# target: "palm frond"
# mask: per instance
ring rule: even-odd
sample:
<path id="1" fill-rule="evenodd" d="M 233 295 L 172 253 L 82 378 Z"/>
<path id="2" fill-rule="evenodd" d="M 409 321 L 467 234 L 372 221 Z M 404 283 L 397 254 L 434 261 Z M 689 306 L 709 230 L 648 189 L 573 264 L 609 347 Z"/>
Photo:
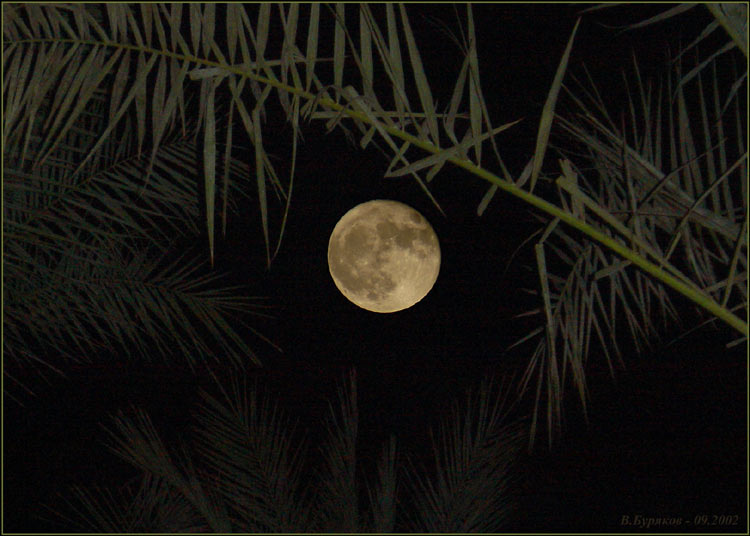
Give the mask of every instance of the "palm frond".
<path id="1" fill-rule="evenodd" d="M 231 524 L 225 508 L 212 489 L 208 488 L 198 475 L 189 455 L 183 446 L 181 456 L 172 455 L 164 444 L 147 414 L 136 409 L 132 418 L 121 412 L 114 419 L 115 430 L 107 429 L 111 441 L 109 448 L 118 456 L 143 472 L 146 478 L 152 477 L 163 480 L 170 489 L 184 497 L 214 532 L 226 532 L 230 530 Z M 152 501 L 162 501 L 162 495 L 150 494 L 143 499 Z M 154 511 L 155 507 L 152 502 L 147 509 Z"/>
<path id="2" fill-rule="evenodd" d="M 377 481 L 375 485 L 367 487 L 368 495 L 372 512 L 372 531 L 379 533 L 389 533 L 394 531 L 396 511 L 396 499 L 399 493 L 396 466 L 397 468 L 396 436 L 391 436 L 388 443 L 384 446 L 380 457 L 377 462 Z"/>
<path id="3" fill-rule="evenodd" d="M 148 70 L 141 64 L 131 86 L 131 51 L 59 44 L 67 34 L 102 37 L 101 12 L 80 7 L 5 5 L 6 61 L 10 98 L 5 100 L 3 193 L 4 197 L 4 351 L 12 367 L 43 363 L 57 370 L 65 360 L 88 360 L 121 349 L 149 358 L 172 358 L 177 345 L 193 367 L 195 352 L 213 355 L 215 349 L 237 363 L 258 359 L 228 320 L 234 311 L 263 312 L 256 299 L 239 297 L 248 293 L 234 288 L 210 288 L 220 282 L 194 259 L 184 257 L 166 266 L 174 240 L 200 234 L 199 156 L 196 151 L 194 124 L 177 121 L 177 112 L 193 98 L 177 89 L 185 79 L 186 65 L 159 63 L 151 109 L 153 138 L 150 151 L 142 153 L 143 109 L 137 96 L 147 82 Z M 225 193 L 232 192 L 231 202 L 225 202 L 223 212 L 236 211 L 250 167 L 225 153 L 224 166 Z M 126 103 L 136 102 L 135 110 Z"/>
<path id="4" fill-rule="evenodd" d="M 714 73 L 705 86 L 703 72 L 696 77 L 694 86 L 680 86 L 680 62 L 659 86 L 641 81 L 637 61 L 634 65 L 636 87 L 623 97 L 629 102 L 629 115 L 622 114 L 621 126 L 615 124 L 596 87 L 567 88 L 570 108 L 557 118 L 560 142 L 556 147 L 566 159 L 560 162 L 564 174 L 555 180 L 564 207 L 583 220 L 607 225 L 609 235 L 644 255 L 704 298 L 728 311 L 747 309 L 747 197 L 743 191 L 747 166 L 746 150 L 730 144 L 724 130 L 728 127 L 746 137 L 742 112 L 731 116 L 721 110 L 727 98 L 738 111 L 746 106 L 737 93 Z M 614 357 L 622 367 L 618 340 L 626 340 L 617 325 L 624 322 L 628 338 L 638 352 L 666 331 L 669 320 L 679 322 L 682 316 L 663 285 L 595 244 L 569 234 L 564 228 L 551 224 L 537 246 L 545 328 L 538 331 L 538 345 L 524 377 L 523 389 L 530 387 L 532 377 L 537 376 L 537 408 L 540 399 L 547 401 L 547 424 L 550 431 L 558 429 L 567 375 L 585 411 L 587 393 L 584 373 L 593 334 L 611 372 L 615 371 Z M 532 424 L 532 439 L 537 423 L 536 414 Z"/>
<path id="5" fill-rule="evenodd" d="M 492 381 L 484 381 L 478 394 L 471 392 L 465 405 L 453 404 L 450 417 L 443 420 L 437 436 L 433 438 L 434 471 L 411 472 L 409 481 L 414 502 L 409 526 L 410 532 L 441 533 L 495 532 L 503 526 L 512 508 L 510 487 L 513 483 L 513 464 L 523 444 L 525 434 L 519 424 L 508 419 L 508 384 L 494 385 Z"/>
<path id="6" fill-rule="evenodd" d="M 235 381 L 229 393 L 225 393 L 224 401 L 202 392 L 203 402 L 196 416 L 196 448 L 205 464 L 209 480 L 227 505 L 234 526 L 249 532 L 302 532 L 309 523 L 309 511 L 304 505 L 306 499 L 301 495 L 302 459 L 303 444 L 295 445 L 296 433 L 277 406 L 272 406 L 267 397 L 259 400 L 255 388 L 250 394 Z"/>
<path id="7" fill-rule="evenodd" d="M 238 310 L 263 315 L 264 305 L 256 298 L 246 297 L 247 290 L 221 285 L 221 277 L 207 270 L 204 261 L 184 255 L 176 260 L 146 252 L 128 256 L 113 248 L 100 247 L 94 250 L 72 247 L 58 253 L 56 261 L 37 258 L 32 269 L 13 272 L 18 280 L 11 280 L 6 267 L 4 311 L 7 331 L 4 340 L 6 363 L 11 371 L 31 360 L 28 351 L 35 348 L 37 361 L 59 363 L 69 360 L 90 362 L 94 359 L 103 359 L 106 353 L 125 352 L 133 358 L 173 360 L 178 349 L 191 367 L 199 365 L 196 356 L 205 355 L 228 360 L 235 366 L 246 366 L 248 358 L 258 365 L 259 360 L 244 338 L 237 333 L 238 323 L 232 319 Z"/>
<path id="8" fill-rule="evenodd" d="M 583 148 L 596 169 L 593 178 L 578 154 L 568 153 L 555 184 L 565 193 L 551 201 L 536 192 L 536 179 L 551 182 L 544 170 L 553 109 L 557 111 L 576 26 L 562 55 L 527 167 L 516 179 L 504 164 L 494 139 L 514 122 L 493 128 L 481 89 L 472 8 L 467 6 L 464 60 L 446 113 L 441 113 L 405 8 L 385 5 L 385 23 L 376 19 L 370 6 L 260 6 L 255 16 L 247 7 L 153 4 L 137 9 L 129 5 L 60 5 L 4 4 L 5 82 L 3 141 L 24 184 L 12 192 L 16 234 L 29 233 L 28 247 L 44 246 L 46 258 L 64 255 L 66 242 L 85 249 L 109 239 L 124 241 L 156 222 L 142 207 L 137 216 L 110 201 L 111 212 L 95 204 L 57 204 L 56 198 L 102 170 L 106 154 L 113 162 L 150 152 L 139 192 L 147 192 L 164 159 L 161 149 L 175 132 L 195 141 L 202 133 L 203 165 L 191 175 L 201 179 L 208 203 L 202 224 L 213 244 L 217 173 L 217 106 L 228 105 L 226 133 L 243 132 L 254 148 L 254 178 L 267 261 L 270 266 L 272 236 L 280 244 L 284 229 L 270 230 L 268 197 L 272 190 L 289 207 L 293 176 L 282 182 L 264 147 L 264 122 L 278 103 L 296 138 L 300 119 L 324 121 L 329 129 L 359 132 L 362 148 L 377 140 L 390 160 L 388 174 L 411 175 L 439 209 L 440 205 L 428 187 L 449 161 L 491 184 L 478 209 L 483 211 L 497 190 L 505 191 L 577 232 L 566 236 L 559 225 L 536 250 L 550 269 L 540 271 L 540 283 L 548 288 L 543 335 L 550 345 L 561 336 L 575 337 L 560 354 L 548 345 L 544 359 L 554 359 L 556 371 L 542 364 L 542 352 L 535 352 L 532 361 L 551 378 L 547 390 L 554 398 L 563 392 L 564 367 L 573 366 L 576 387 L 583 398 L 582 354 L 591 333 L 615 332 L 616 297 L 632 333 L 651 334 L 653 304 L 670 309 L 663 288 L 667 285 L 747 338 L 748 325 L 738 312 L 746 305 L 746 133 L 740 118 L 747 114 L 739 89 L 748 77 L 741 69 L 728 90 L 713 77 L 711 90 L 700 89 L 706 69 L 730 58 L 734 43 L 746 54 L 746 10 L 724 6 L 711 8 L 718 24 L 725 27 L 733 40 L 683 74 L 682 65 L 697 47 L 692 44 L 674 57 L 677 76 L 667 79 L 658 96 L 637 77 L 637 94 L 628 94 L 620 105 L 631 114 L 628 131 L 594 96 L 577 123 L 559 123 Z M 6 249 L 16 263 L 34 263 L 38 252 L 16 244 Z M 570 271 L 555 277 L 546 253 L 549 246 Z M 37 226 L 27 227 L 21 214 L 29 208 L 43 213 Z M 187 120 L 190 96 L 197 98 L 197 117 Z M 566 246 L 584 255 L 579 262 L 567 262 Z M 482 159 L 483 144 L 490 141 L 496 160 Z M 609 315 L 572 327 L 592 311 Z M 331 44 L 332 58 L 320 57 L 321 43 Z M 86 229 L 86 217 L 102 219 L 104 224 Z M 232 143 L 226 143 L 223 162 L 232 162 Z M 631 264 L 642 271 L 641 275 L 621 276 Z M 607 279 L 613 283 L 607 293 L 595 286 Z M 82 228 L 93 236 L 87 243 L 75 232 Z M 571 293 L 578 296 L 573 305 L 560 308 Z M 660 20 L 689 8 L 683 5 L 661 16 Z M 674 251 L 684 251 L 685 262 L 675 262 Z M 646 121 L 634 119 L 639 105 Z M 24 172 L 42 176 L 26 182 Z M 691 109 L 709 111 L 691 118 Z M 78 249 L 70 256 L 89 258 Z M 304 36 L 303 16 L 310 20 Z M 90 113 L 96 126 L 86 127 Z M 409 68 L 415 83 L 407 82 Z"/>
<path id="9" fill-rule="evenodd" d="M 133 483 L 127 484 L 120 489 L 113 491 L 107 488 L 73 488 L 63 501 L 64 507 L 47 508 L 52 512 L 52 522 L 81 530 L 105 533 L 124 532 L 132 533 L 167 532 L 171 533 L 186 532 L 208 532 L 211 527 L 201 520 L 200 516 L 186 498 L 168 485 L 165 480 L 146 472 L 136 490 Z"/>
<path id="10" fill-rule="evenodd" d="M 464 408 L 454 403 L 452 416 L 444 421 L 434 447 L 436 469 L 435 480 L 412 470 L 409 475 L 413 497 L 400 499 L 398 495 L 396 441 L 392 436 L 378 459 L 376 485 L 366 488 L 371 508 L 359 508 L 360 491 L 365 489 L 358 476 L 357 438 L 356 375 L 352 370 L 339 389 L 339 407 L 327 416 L 327 438 L 320 446 L 320 462 L 308 468 L 305 445 L 278 406 L 257 395 L 257 390 L 237 381 L 218 398 L 203 391 L 194 429 L 194 456 L 184 442 L 179 450 L 164 443 L 148 415 L 140 410 L 118 413 L 107 430 L 110 450 L 141 472 L 139 488 L 127 484 L 114 493 L 107 488 L 75 489 L 63 507 L 48 507 L 59 521 L 88 529 L 118 531 L 322 532 L 346 526 L 349 532 L 389 532 L 415 526 L 421 532 L 437 529 L 485 532 L 502 528 L 512 505 L 513 466 L 525 435 L 517 422 L 509 420 L 511 385 L 484 381 L 477 397 L 471 393 Z M 412 512 L 404 510 L 411 505 L 418 508 Z M 306 472 L 317 478 L 305 479 Z"/>
<path id="11" fill-rule="evenodd" d="M 331 405 L 327 423 L 328 439 L 322 451 L 323 465 L 319 479 L 321 483 L 319 518 L 318 522 L 325 532 L 355 532 L 359 530 L 361 519 L 359 504 L 358 482 L 356 477 L 357 455 L 356 444 L 357 440 L 358 418 L 356 375 L 352 369 L 345 385 L 339 388 L 340 416 Z"/>

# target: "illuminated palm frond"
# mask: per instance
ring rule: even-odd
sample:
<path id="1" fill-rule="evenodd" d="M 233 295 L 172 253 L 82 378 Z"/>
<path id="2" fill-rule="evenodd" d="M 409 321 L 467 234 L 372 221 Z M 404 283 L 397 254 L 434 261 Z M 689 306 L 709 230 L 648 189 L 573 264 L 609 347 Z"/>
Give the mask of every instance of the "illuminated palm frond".
<path id="1" fill-rule="evenodd" d="M 560 166 L 563 175 L 554 183 L 566 192 L 561 199 L 549 194 L 550 171 L 545 168 L 550 136 L 554 132 L 570 55 L 580 21 L 571 32 L 541 114 L 536 145 L 529 148 L 529 166 L 516 177 L 505 165 L 495 138 L 515 123 L 493 126 L 482 90 L 473 9 L 466 5 L 463 40 L 459 42 L 464 59 L 445 110 L 439 110 L 405 6 L 263 4 L 251 9 L 239 4 L 171 4 L 43 5 L 5 4 L 5 106 L 3 138 L 24 170 L 29 146 L 36 149 L 30 170 L 57 163 L 57 151 L 71 151 L 65 140 L 77 132 L 76 124 L 87 116 L 100 87 L 106 87 L 106 127 L 72 153 L 62 185 L 67 185 L 107 153 L 126 147 L 139 156 L 145 147 L 145 178 L 140 187 L 150 188 L 149 172 L 158 166 L 160 150 L 171 131 L 187 131 L 189 94 L 197 95 L 196 140 L 202 150 L 202 168 L 194 170 L 203 187 L 204 223 L 213 259 L 217 199 L 224 205 L 231 196 L 226 186 L 234 134 L 240 133 L 252 143 L 254 174 L 268 266 L 281 243 L 291 199 L 297 141 L 307 120 L 324 121 L 328 128 L 358 133 L 361 148 L 374 143 L 391 160 L 386 176 L 411 176 L 439 208 L 427 185 L 451 162 L 491 184 L 478 210 L 481 214 L 498 190 L 514 195 L 564 227 L 589 244 L 575 250 L 583 254 L 575 266 L 576 277 L 557 280 L 545 269 L 548 241 L 537 246 L 540 281 L 546 347 L 545 389 L 549 394 L 550 427 L 558 416 L 568 363 L 573 365 L 574 383 L 583 397 L 583 364 L 590 334 L 596 330 L 605 345 L 614 322 L 615 302 L 627 304 L 626 313 L 631 329 L 650 335 L 651 302 L 669 310 L 667 293 L 680 294 L 747 338 L 748 326 L 742 315 L 746 249 L 745 196 L 735 200 L 732 213 L 719 204 L 730 173 L 745 173 L 744 149 L 702 181 L 707 189 L 696 191 L 686 183 L 667 187 L 667 179 L 680 166 L 648 164 L 654 153 L 637 156 L 644 142 L 640 135 L 616 141 L 601 130 L 585 139 L 617 153 L 626 149 L 619 183 L 605 186 L 606 198 L 598 199 L 585 166 L 570 153 Z M 264 121 L 279 109 L 293 128 L 292 173 L 282 181 L 264 147 Z M 669 209 L 669 243 L 648 242 L 651 230 L 640 211 L 648 192 L 639 188 L 656 188 L 649 202 Z M 697 244 L 718 244 L 711 251 L 693 248 L 692 272 L 673 264 L 668 246 L 684 244 L 685 229 L 697 224 L 704 227 Z M 746 28 L 741 12 L 725 7 L 709 8 L 741 50 Z M 728 57 L 729 45 L 673 82 L 669 89 L 677 96 L 701 79 L 705 65 Z M 744 148 L 744 133 L 725 132 L 713 136 L 703 150 L 680 156 L 679 163 L 695 169 L 703 152 L 727 139 Z M 268 198 L 271 190 L 286 205 L 279 230 L 271 229 Z M 733 101 L 747 75 L 740 70 L 719 108 Z M 577 291 L 575 306 L 559 308 L 558 295 Z M 559 356 L 553 348 L 559 336 L 574 336 Z M 728 260 L 729 272 L 717 273 L 712 255 Z M 590 285 L 605 278 L 616 283 L 614 293 Z M 642 275 L 620 276 L 622 263 L 632 265 Z M 601 164 L 613 167 L 612 158 L 597 148 Z M 630 211 L 619 219 L 601 208 Z M 565 239 L 550 226 L 545 239 Z M 61 89 L 45 100 L 52 79 Z M 34 146 L 27 142 L 34 131 L 42 133 Z M 619 124 L 602 126 L 617 137 Z M 120 224 L 133 224 L 122 214 Z"/>
<path id="2" fill-rule="evenodd" d="M 747 273 L 747 102 L 739 88 L 747 75 L 728 77 L 717 73 L 738 72 L 733 59 L 712 54 L 708 62 L 695 58 L 700 70 L 690 69 L 689 77 L 683 74 L 688 57 L 681 51 L 661 81 L 643 80 L 637 60 L 629 74 L 623 73 L 622 94 L 605 96 L 586 70 L 587 83 L 576 81 L 576 86 L 566 87 L 566 108 L 556 119 L 561 176 L 545 178 L 557 187 L 562 206 L 580 220 L 595 225 L 614 240 L 646 259 L 684 287 L 695 303 L 729 318 L 746 316 L 748 300 Z M 544 325 L 530 338 L 538 341 L 524 378 L 523 388 L 534 390 L 537 402 L 531 429 L 536 428 L 541 399 L 547 401 L 546 419 L 549 431 L 560 429 L 563 394 L 567 384 L 572 385 L 586 411 L 585 369 L 593 338 L 612 372 L 622 361 L 619 343 L 626 341 L 639 352 L 666 331 L 668 320 L 679 322 L 683 318 L 658 273 L 633 270 L 633 264 L 551 221 L 536 246 L 541 304 L 537 311 Z M 728 347 L 747 341 L 747 333 L 740 330 L 743 336 L 728 343 Z M 715 322 L 719 314 L 705 322 Z"/>
<path id="3" fill-rule="evenodd" d="M 261 313 L 260 304 L 243 290 L 225 286 L 204 267 L 198 252 L 180 251 L 180 260 L 174 261 L 173 243 L 201 235 L 199 172 L 200 156 L 196 150 L 194 121 L 179 122 L 174 114 L 176 103 L 189 104 L 194 97 L 174 94 L 159 101 L 159 79 L 151 105 L 153 148 L 142 154 L 143 139 L 134 135 L 144 130 L 141 104 L 134 110 L 118 107 L 124 92 L 137 104 L 145 90 L 146 79 L 139 76 L 129 89 L 129 55 L 99 47 L 61 45 L 54 39 L 29 45 L 17 31 L 52 30 L 58 41 L 72 19 L 98 24 L 83 7 L 5 6 L 4 144 L 3 190 L 4 206 L 4 373 L 19 382 L 21 368 L 59 371 L 64 360 L 87 361 L 118 351 L 134 357 L 173 359 L 177 348 L 193 367 L 195 354 L 226 355 L 236 364 L 258 359 L 229 321 L 235 310 Z M 247 164 L 228 158 L 221 166 L 232 197 L 222 210 L 236 212 L 239 199 L 246 196 L 236 179 L 250 174 Z M 176 80 L 185 75 L 173 70 Z"/>

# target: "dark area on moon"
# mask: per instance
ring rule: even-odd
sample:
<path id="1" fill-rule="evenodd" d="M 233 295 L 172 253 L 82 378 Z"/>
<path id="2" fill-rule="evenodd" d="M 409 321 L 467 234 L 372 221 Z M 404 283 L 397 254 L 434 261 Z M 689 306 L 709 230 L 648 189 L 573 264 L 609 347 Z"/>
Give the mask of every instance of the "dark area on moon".
<path id="1" fill-rule="evenodd" d="M 356 367 L 360 410 L 360 453 L 370 472 L 373 458 L 392 432 L 398 436 L 399 447 L 427 458 L 429 434 L 449 405 L 490 373 L 519 374 L 528 357 L 523 348 L 505 354 L 505 349 L 537 324 L 514 315 L 535 303 L 522 289 L 535 286 L 533 251 L 514 252 L 538 226 L 522 202 L 498 194 L 482 219 L 475 215 L 487 185 L 460 170 L 442 170 L 430 187 L 448 218 L 442 216 L 412 179 L 383 180 L 387 162 L 373 149 L 350 148 L 340 134 L 309 127 L 298 165 L 293 202 L 281 250 L 270 272 L 265 272 L 261 223 L 236 224 L 218 251 L 219 266 L 228 270 L 235 283 L 249 283 L 253 293 L 272 297 L 277 319 L 260 321 L 254 326 L 285 350 L 280 353 L 250 337 L 267 367 L 248 374 L 315 438 L 346 371 Z M 564 434 L 550 450 L 542 441 L 519 461 L 518 506 L 508 531 L 623 531 L 623 516 L 668 517 L 692 521 L 698 516 L 737 516 L 737 523 L 710 526 L 710 532 L 743 532 L 747 525 L 746 351 L 743 345 L 727 351 L 723 346 L 734 335 L 707 326 L 667 347 L 658 344 L 640 356 L 626 355 L 626 367 L 611 378 L 602 356 L 592 355 L 587 377 L 590 393 L 587 424 L 573 396 L 566 406 Z M 188 434 L 199 388 L 213 389 L 209 376 L 172 365 L 135 363 L 102 355 L 93 365 L 70 370 L 66 379 L 52 378 L 25 407 L 4 406 L 4 530 L 59 530 L 40 518 L 40 504 L 57 504 L 71 485 L 120 484 L 136 473 L 102 446 L 109 415 L 134 404 L 147 410 L 166 443 Z M 438 235 L 442 256 L 440 276 L 431 292 L 413 308 L 394 314 L 376 314 L 356 308 L 337 291 L 326 266 L 328 235 L 342 214 L 357 204 L 375 198 L 394 199 L 413 206 L 429 220 Z M 533 147 L 537 116 L 576 18 L 577 6 L 499 5 L 477 19 L 484 93 L 492 98 L 490 115 L 499 122 L 530 116 L 503 142 L 509 168 L 519 172 Z M 614 57 L 626 62 L 632 45 L 648 65 L 661 65 L 659 30 L 630 37 L 588 23 L 574 45 L 574 63 L 583 59 L 592 70 L 617 79 Z M 427 73 L 458 72 L 458 55 L 427 46 L 424 60 Z M 641 20 L 661 9 L 645 7 L 628 11 L 628 21 Z M 435 39 L 436 30 L 420 18 L 417 40 Z M 431 15 L 452 22 L 452 8 L 429 6 Z M 271 152 L 287 155 L 288 129 Z M 703 531 L 707 528 L 682 524 L 680 532 Z M 704 21 L 699 19 L 696 32 L 684 27 L 685 35 L 697 36 Z M 682 332 L 672 328 L 664 338 L 667 342 Z M 677 31 L 677 22 L 664 25 L 664 32 Z M 606 19 L 617 24 L 620 14 Z"/>

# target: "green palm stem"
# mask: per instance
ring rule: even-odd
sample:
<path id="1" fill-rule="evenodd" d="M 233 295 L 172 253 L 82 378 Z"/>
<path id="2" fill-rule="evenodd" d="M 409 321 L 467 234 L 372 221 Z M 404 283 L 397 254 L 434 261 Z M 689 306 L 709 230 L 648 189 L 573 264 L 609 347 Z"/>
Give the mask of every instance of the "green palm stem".
<path id="1" fill-rule="evenodd" d="M 471 160 L 446 155 L 445 160 L 468 171 L 527 203 L 568 224 L 641 268 L 729 325 L 746 337 L 750 334 L 748 323 L 732 313 L 696 287 L 687 284 L 636 252 L 569 212 L 476 165 Z M 315 101 L 321 106 L 373 126 L 378 129 L 403 140 L 432 154 L 439 155 L 444 152 L 438 147 L 394 127 L 377 123 L 367 114 L 353 110 L 326 97 L 317 96 L 303 89 L 285 84 L 279 80 L 267 78 L 247 71 L 245 66 L 237 67 L 201 58 L 145 47 L 109 42 L 83 42 L 75 40 L 53 40 L 44 39 L 27 41 L 40 42 L 47 41 L 57 43 L 67 42 L 121 48 L 165 56 L 210 67 L 218 68 L 222 71 L 253 79 L 258 82 L 297 96 L 309 101 Z M 97 144 L 101 144 L 106 136 L 102 136 Z M 269 62 L 264 62 L 267 73 Z M 88 157 L 79 166 L 83 166 Z M 96 147 L 89 154 L 94 154 Z"/>
<path id="2" fill-rule="evenodd" d="M 601 231 L 572 214 L 551 203 L 476 165 L 469 160 L 449 155 L 446 160 L 493 184 L 524 201 L 575 228 L 636 265 L 668 285 L 731 326 L 745 336 L 749 334 L 748 324 L 718 303 L 709 296 L 695 287 L 687 284 L 637 253 L 623 245 Z M 323 97 L 316 101 L 322 106 L 371 125 L 435 155 L 442 153 L 441 149 L 412 135 L 387 125 L 375 125 L 373 120 L 366 114 L 352 110 L 330 99 Z M 219 67 L 235 74 L 252 78 L 261 83 L 270 85 L 309 100 L 315 100 L 316 96 L 299 88 L 288 86 L 280 82 L 247 72 L 241 69 L 208 61 L 201 62 Z"/>
<path id="3" fill-rule="evenodd" d="M 742 18 L 746 18 L 744 22 L 746 25 L 747 10 L 744 11 L 744 16 L 728 17 L 722 9 L 722 4 L 718 3 L 706 3 L 705 6 L 731 37 L 733 41 L 742 52 L 747 59 L 748 55 L 747 28 L 745 25 L 745 31 L 743 36 L 740 29 L 743 22 Z"/>

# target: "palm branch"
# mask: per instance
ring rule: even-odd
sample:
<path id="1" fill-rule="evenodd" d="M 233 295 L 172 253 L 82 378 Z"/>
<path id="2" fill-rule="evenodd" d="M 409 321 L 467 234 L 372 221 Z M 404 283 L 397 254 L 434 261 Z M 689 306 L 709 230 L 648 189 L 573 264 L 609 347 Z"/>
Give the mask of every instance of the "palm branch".
<path id="1" fill-rule="evenodd" d="M 168 448 L 146 413 L 137 409 L 116 415 L 107 430 L 110 450 L 138 470 L 141 478 L 118 488 L 76 488 L 64 500 L 64 506 L 47 506 L 69 528 L 100 531 L 243 532 L 390 532 L 394 530 L 482 532 L 502 527 L 511 510 L 516 456 L 524 440 L 524 432 L 510 417 L 509 384 L 485 381 L 477 393 L 469 393 L 466 403 L 455 403 L 450 417 L 445 417 L 434 442 L 434 469 L 397 463 L 396 437 L 389 438 L 377 463 L 377 478 L 363 480 L 359 449 L 356 374 L 352 371 L 340 387 L 338 409 L 330 404 L 325 437 L 316 452 L 310 454 L 304 435 L 299 433 L 277 404 L 236 378 L 227 391 L 217 383 L 219 397 L 202 390 L 192 441 Z M 398 485 L 402 474 L 409 485 Z"/>
<path id="2" fill-rule="evenodd" d="M 547 180 L 556 187 L 562 206 L 581 220 L 595 224 L 679 281 L 695 298 L 694 303 L 710 303 L 733 315 L 747 314 L 747 192 L 746 103 L 738 89 L 747 76 L 721 77 L 718 71 L 739 73 L 733 58 L 720 55 L 735 46 L 733 42 L 710 55 L 708 61 L 696 56 L 692 69 L 686 53 L 698 40 L 664 62 L 672 67 L 660 81 L 644 80 L 635 56 L 631 72 L 623 71 L 622 95 L 604 95 L 585 68 L 586 82 L 574 79 L 570 87 L 564 87 L 566 109 L 556 117 L 558 140 L 554 147 L 560 156 L 562 175 Z M 654 270 L 633 270 L 632 259 L 619 257 L 595 242 L 586 240 L 551 220 L 535 246 L 541 306 L 532 312 L 542 317 L 544 325 L 521 341 L 538 340 L 522 383 L 523 389 L 535 389 L 536 404 L 531 429 L 536 428 L 540 400 L 547 400 L 547 429 L 560 429 L 561 405 L 567 374 L 586 412 L 585 365 L 594 338 L 611 372 L 623 364 L 619 342 L 626 341 L 639 352 L 667 331 L 669 320 L 680 323 L 684 316 Z M 728 347 L 747 341 L 746 331 L 741 337 L 727 343 Z M 716 322 L 717 316 L 709 316 L 701 325 Z M 658 22 L 662 15 L 644 23 Z M 619 117 L 610 110 L 620 108 Z"/>
<path id="3" fill-rule="evenodd" d="M 712 283 L 724 290 L 721 299 L 710 285 L 674 269 L 667 252 L 646 241 L 641 232 L 630 228 L 639 218 L 616 217 L 601 210 L 607 204 L 585 185 L 592 180 L 572 156 L 560 164 L 562 176 L 556 183 L 571 199 L 550 197 L 547 186 L 552 176 L 543 169 L 565 75 L 578 24 L 573 29 L 540 118 L 537 140 L 525 171 L 515 174 L 506 168 L 495 138 L 514 123 L 493 127 L 481 85 L 472 6 L 466 6 L 465 30 L 459 43 L 464 60 L 446 110 L 438 111 L 405 6 L 386 4 L 377 17 L 370 6 L 261 5 L 253 19 L 241 5 L 190 4 L 185 12 L 181 4 L 144 4 L 137 10 L 125 4 L 108 4 L 105 11 L 87 6 L 8 6 L 4 37 L 10 48 L 4 59 L 10 81 L 4 137 L 35 123 L 30 88 L 38 87 L 53 61 L 77 55 L 82 66 L 66 83 L 66 94 L 80 95 L 75 108 L 67 98 L 52 102 L 37 164 L 47 164 L 73 123 L 63 119 L 79 114 L 102 78 L 113 80 L 108 127 L 76 164 L 75 177 L 118 132 L 128 132 L 138 149 L 151 140 L 149 170 L 161 145 L 160 134 L 184 118 L 185 85 L 195 85 L 199 98 L 196 132 L 201 132 L 205 200 L 204 223 L 213 259 L 217 185 L 226 184 L 217 163 L 231 161 L 231 141 L 218 153 L 217 132 L 224 132 L 229 141 L 236 129 L 251 141 L 255 158 L 255 177 L 268 265 L 272 259 L 267 190 L 273 188 L 286 203 L 276 249 L 281 242 L 293 184 L 293 171 L 286 187 L 277 175 L 263 146 L 263 118 L 277 105 L 293 128 L 292 170 L 304 120 L 324 120 L 328 128 L 359 132 L 360 147 L 376 144 L 391 160 L 386 176 L 411 176 L 439 208 L 428 187 L 448 162 L 462 168 L 492 185 L 478 212 L 484 210 L 498 189 L 517 197 L 552 220 L 536 249 L 543 314 L 544 357 L 550 363 L 537 386 L 537 402 L 544 384 L 547 392 L 550 428 L 558 415 L 568 366 L 581 393 L 589 329 L 614 324 L 612 294 L 598 293 L 596 306 L 559 307 L 552 276 L 546 269 L 545 241 L 562 237 L 560 222 L 588 244 L 584 259 L 575 266 L 586 282 L 602 272 L 616 275 L 620 261 L 639 270 L 634 289 L 647 284 L 664 304 L 666 291 L 682 295 L 747 338 L 748 324 L 738 313 L 746 306 L 743 265 L 739 261 L 746 249 L 746 225 L 739 214 L 708 214 L 712 232 L 739 230 L 720 247 L 730 252 L 730 270 Z M 673 215 L 691 224 L 698 214 L 714 208 L 691 189 L 678 194 L 681 203 L 669 205 Z M 743 34 L 736 15 L 711 8 L 736 43 Z M 569 333 L 578 324 L 577 339 L 567 343 L 559 362 L 554 349 L 558 334 Z M 631 190 L 616 190 L 632 214 L 640 202 Z M 218 129 L 216 107 L 224 102 L 229 109 L 223 131 Z M 165 113 L 148 115 L 147 97 L 164 108 Z M 319 57 L 319 43 L 333 44 L 331 58 Z M 744 165 L 739 159 L 721 172 L 741 173 Z M 675 241 L 686 225 L 675 226 L 669 239 Z M 153 95 L 146 93 L 146 80 L 153 80 Z M 154 135 L 149 141 L 146 136 L 148 119 Z M 649 180 L 658 182 L 668 175 L 662 172 Z M 575 278 L 562 287 L 575 290 Z M 577 303 L 591 304 L 592 293 Z M 221 189 L 223 201 L 229 198 L 228 188 Z M 632 316 L 645 319 L 651 309 Z M 34 52 L 41 61 L 28 65 Z M 131 130 L 122 128 L 132 116 Z M 634 184 L 628 170 L 625 184 Z M 728 229 L 718 220 L 732 220 Z M 694 81 L 681 79 L 682 87 Z M 738 72 L 738 83 L 747 75 Z"/>
<path id="4" fill-rule="evenodd" d="M 95 24 L 101 13 L 79 7 L 4 6 L 5 24 L 4 152 L 3 189 L 4 374 L 20 384 L 26 368 L 62 371 L 65 361 L 89 361 L 114 352 L 151 359 L 174 359 L 176 348 L 193 367 L 196 355 L 224 355 L 235 365 L 260 361 L 236 329 L 240 326 L 231 320 L 238 311 L 264 315 L 265 305 L 242 288 L 229 286 L 205 266 L 205 254 L 197 249 L 174 252 L 175 245 L 201 235 L 199 172 L 200 156 L 196 150 L 196 132 L 193 121 L 178 121 L 179 104 L 189 106 L 195 95 L 156 96 L 151 104 L 153 149 L 143 152 L 143 112 L 146 77 L 137 77 L 127 97 L 136 103 L 135 110 L 116 106 L 118 97 L 124 98 L 130 55 L 98 48 L 61 45 L 53 41 L 23 41 L 27 21 L 34 29 L 41 20 L 64 26 L 80 15 Z M 238 180 L 249 173 L 246 163 L 226 158 L 221 169 L 233 195 L 223 210 L 236 212 L 238 201 L 247 196 Z M 172 71 L 175 80 L 186 74 Z M 167 73 L 162 64 L 160 78 Z"/>
<path id="5" fill-rule="evenodd" d="M 486 533 L 501 530 L 514 508 L 512 489 L 515 483 L 515 464 L 526 435 L 518 422 L 507 419 L 513 404 L 509 403 L 510 381 L 495 385 L 491 379 L 483 382 L 478 392 L 469 394 L 464 404 L 453 403 L 449 419 L 445 417 L 433 441 L 433 468 L 410 471 L 409 488 L 412 492 L 411 516 L 407 521 L 410 532 L 435 533 L 455 532 L 460 533 Z"/>

